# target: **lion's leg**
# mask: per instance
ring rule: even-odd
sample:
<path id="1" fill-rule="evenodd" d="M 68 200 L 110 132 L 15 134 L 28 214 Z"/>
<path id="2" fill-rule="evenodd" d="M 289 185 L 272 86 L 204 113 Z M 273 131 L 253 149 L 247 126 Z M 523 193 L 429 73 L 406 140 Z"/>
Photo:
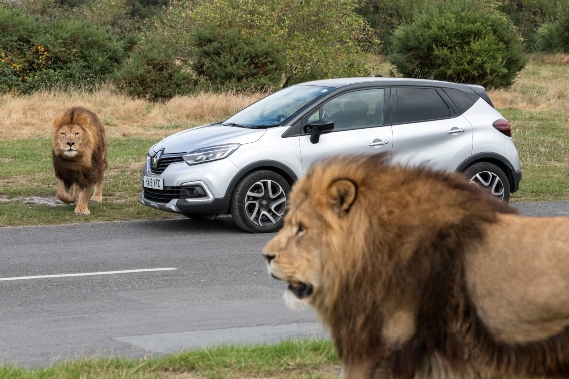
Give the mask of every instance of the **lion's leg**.
<path id="1" fill-rule="evenodd" d="M 62 180 L 60 178 L 58 181 L 57 189 L 57 193 L 56 195 L 58 199 L 65 203 L 66 203 L 70 204 L 75 202 L 76 201 L 76 197 L 68 193 L 69 185 Z"/>
<path id="2" fill-rule="evenodd" d="M 90 213 L 89 209 L 88 208 L 88 203 L 89 197 L 92 187 L 93 186 L 89 186 L 85 188 L 80 187 L 75 189 L 78 191 L 78 199 L 76 207 L 74 213 L 78 214 L 89 215 Z"/>
<path id="3" fill-rule="evenodd" d="M 102 203 L 102 180 L 99 182 L 95 183 L 94 188 L 94 192 L 92 197 L 91 198 L 92 201 L 100 203 L 101 201 Z"/>

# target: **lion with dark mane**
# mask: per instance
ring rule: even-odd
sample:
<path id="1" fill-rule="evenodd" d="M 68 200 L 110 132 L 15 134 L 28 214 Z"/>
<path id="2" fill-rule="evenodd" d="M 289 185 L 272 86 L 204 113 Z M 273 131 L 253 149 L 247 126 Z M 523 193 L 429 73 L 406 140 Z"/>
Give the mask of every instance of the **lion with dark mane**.
<path id="1" fill-rule="evenodd" d="M 89 195 L 94 187 L 92 200 L 96 202 L 102 202 L 102 184 L 104 173 L 108 169 L 107 152 L 107 145 L 104 127 L 102 123 L 94 113 L 82 107 L 73 107 L 64 111 L 54 120 L 52 132 L 52 157 L 55 174 L 58 179 L 57 198 L 66 203 L 77 203 L 74 213 L 87 215 L 91 213 L 88 208 Z M 73 194 L 67 192 L 73 185 Z"/>
<path id="2" fill-rule="evenodd" d="M 474 378 L 569 377 L 569 217 L 523 217 L 508 205 L 493 198 L 487 191 L 467 182 L 462 175 L 394 165 L 383 155 L 331 157 L 316 164 L 294 185 L 290 195 L 284 226 L 263 250 L 270 275 L 289 284 L 284 298 L 289 305 L 308 304 L 313 306 L 323 324 L 329 329 L 342 364 L 342 378 Z"/>

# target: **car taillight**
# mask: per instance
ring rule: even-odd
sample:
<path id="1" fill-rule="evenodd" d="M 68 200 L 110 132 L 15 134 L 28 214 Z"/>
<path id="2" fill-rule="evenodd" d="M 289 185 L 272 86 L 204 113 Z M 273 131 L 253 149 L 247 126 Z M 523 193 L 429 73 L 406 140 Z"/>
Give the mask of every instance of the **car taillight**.
<path id="1" fill-rule="evenodd" d="M 507 119 L 499 119 L 495 121 L 494 121 L 492 125 L 496 129 L 506 136 L 511 137 L 512 134 L 511 131 L 510 125 Z"/>

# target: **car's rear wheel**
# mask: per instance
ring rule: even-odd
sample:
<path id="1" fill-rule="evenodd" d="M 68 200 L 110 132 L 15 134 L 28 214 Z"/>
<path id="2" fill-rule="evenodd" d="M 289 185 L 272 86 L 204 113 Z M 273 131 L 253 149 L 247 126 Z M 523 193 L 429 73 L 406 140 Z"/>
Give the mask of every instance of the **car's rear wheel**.
<path id="1" fill-rule="evenodd" d="M 237 184 L 231 198 L 230 211 L 234 222 L 242 229 L 251 232 L 274 232 L 281 228 L 284 221 L 284 215 L 286 208 L 287 197 L 290 190 L 290 186 L 286 180 L 280 175 L 274 172 L 266 170 L 259 170 L 248 174 Z"/>
<path id="2" fill-rule="evenodd" d="M 495 196 L 499 199 L 508 202 L 510 197 L 510 187 L 508 178 L 502 169 L 492 163 L 484 162 L 479 162 L 468 167 L 464 172 L 470 182 L 471 183 L 487 189 Z"/>

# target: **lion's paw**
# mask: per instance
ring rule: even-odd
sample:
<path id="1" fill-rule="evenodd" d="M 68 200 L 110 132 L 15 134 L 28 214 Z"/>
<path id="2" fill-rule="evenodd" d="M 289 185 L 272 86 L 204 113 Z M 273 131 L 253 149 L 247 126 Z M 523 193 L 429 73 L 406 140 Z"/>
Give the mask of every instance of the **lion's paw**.
<path id="1" fill-rule="evenodd" d="M 89 209 L 85 207 L 85 208 L 76 207 L 74 213 L 77 214 L 85 215 L 89 215 L 90 213 Z"/>
<path id="2" fill-rule="evenodd" d="M 89 199 L 92 201 L 97 203 L 101 203 L 102 201 L 102 196 L 93 196 Z"/>

